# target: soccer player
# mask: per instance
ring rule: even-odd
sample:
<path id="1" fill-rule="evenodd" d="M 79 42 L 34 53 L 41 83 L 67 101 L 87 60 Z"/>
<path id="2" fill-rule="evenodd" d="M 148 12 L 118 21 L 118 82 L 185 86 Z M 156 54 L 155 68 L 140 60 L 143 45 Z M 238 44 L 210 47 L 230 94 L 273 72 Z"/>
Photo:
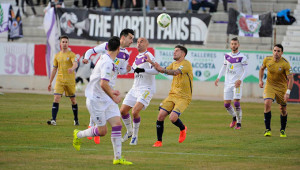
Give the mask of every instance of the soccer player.
<path id="1" fill-rule="evenodd" d="M 90 81 L 87 86 L 85 92 L 86 100 L 86 104 L 93 121 L 97 126 L 93 126 L 90 128 L 80 131 L 75 129 L 73 133 L 73 145 L 76 150 L 80 150 L 81 142 L 81 138 L 88 137 L 101 136 L 105 136 L 107 132 L 106 121 L 110 124 L 112 128 L 111 133 L 111 141 L 113 146 L 114 154 L 113 164 L 129 165 L 133 162 L 126 161 L 121 155 L 122 142 L 121 141 L 121 134 L 122 124 L 120 118 L 120 112 L 118 106 L 118 104 L 121 100 L 119 91 L 113 89 L 115 84 L 117 71 L 116 68 L 115 60 L 120 50 L 120 39 L 117 37 L 112 37 L 108 42 L 107 46 L 108 50 L 106 54 L 102 55 L 100 59 L 96 65 L 90 77 Z"/>
<path id="2" fill-rule="evenodd" d="M 240 53 L 238 49 L 240 45 L 238 40 L 237 38 L 233 38 L 232 40 L 231 38 L 230 46 L 232 51 L 229 53 L 225 54 L 224 59 L 224 63 L 215 82 L 215 86 L 218 86 L 218 83 L 224 72 L 225 72 L 224 95 L 224 105 L 228 113 L 232 115 L 233 119 L 233 120 L 230 124 L 230 128 L 232 128 L 236 125 L 238 125 L 234 128 L 238 130 L 242 128 L 241 127 L 242 114 L 242 110 L 240 106 L 240 100 L 242 96 L 242 89 L 243 81 L 247 74 L 247 63 L 248 65 L 247 57 L 241 53 Z M 231 105 L 231 100 L 234 100 L 235 111 Z"/>
<path id="3" fill-rule="evenodd" d="M 69 44 L 69 40 L 68 36 L 64 35 L 59 37 L 60 41 L 61 51 L 55 55 L 54 61 L 53 64 L 53 69 L 50 76 L 50 81 L 48 87 L 48 91 L 50 92 L 51 90 L 52 82 L 57 72 L 57 76 L 54 91 L 54 100 L 52 108 L 52 119 L 51 119 L 46 123 L 49 125 L 56 125 L 56 119 L 59 108 L 59 103 L 62 96 L 65 91 L 65 97 L 70 97 L 71 102 L 72 104 L 72 108 L 74 116 L 74 125 L 79 125 L 78 116 L 78 106 L 76 101 L 75 92 L 75 74 L 74 70 L 76 69 L 78 65 L 76 59 L 75 61 L 76 56 L 73 52 L 68 49 Z"/>
<path id="4" fill-rule="evenodd" d="M 173 75 L 173 79 L 170 92 L 167 98 L 163 100 L 161 104 L 160 103 L 158 118 L 156 124 L 157 136 L 157 140 L 152 147 L 162 147 L 162 137 L 164 129 L 164 120 L 168 115 L 171 122 L 180 129 L 180 133 L 178 142 L 181 143 L 185 140 L 186 136 L 187 127 L 183 124 L 179 117 L 191 102 L 192 95 L 193 79 L 193 72 L 191 63 L 185 59 L 187 53 L 187 49 L 183 46 L 177 45 L 174 50 L 174 54 L 173 58 L 175 61 L 165 68 L 161 67 L 157 62 L 155 63 L 150 60 L 148 62 L 154 66 L 156 70 L 160 72 L 160 73 L 164 73 L 168 75 Z"/>
<path id="5" fill-rule="evenodd" d="M 129 53 L 125 48 L 130 46 L 133 42 L 134 35 L 134 31 L 131 29 L 125 28 L 127 29 L 123 29 L 120 34 L 120 51 L 117 56 L 114 62 L 115 62 L 115 66 L 118 74 L 127 74 L 130 70 L 131 72 L 131 67 L 128 63 L 129 57 Z M 87 64 L 89 59 L 90 58 L 92 54 L 98 53 L 102 53 L 107 51 L 108 49 L 108 43 L 106 42 L 86 51 L 84 58 L 82 61 L 83 63 Z M 100 142 L 100 138 L 101 137 L 98 136 L 94 137 L 94 142 L 97 144 L 101 143 Z M 94 126 L 94 123 L 90 117 L 90 120 L 89 127 Z M 113 76 L 117 77 L 117 74 Z M 90 140 L 93 138 L 87 138 Z"/>
<path id="6" fill-rule="evenodd" d="M 130 145 L 137 145 L 138 137 L 138 133 L 141 119 L 140 116 L 140 112 L 142 109 L 145 110 L 149 104 L 152 97 L 156 90 L 155 83 L 155 75 L 159 73 L 156 69 L 152 67 L 150 63 L 146 61 L 148 58 L 154 62 L 154 56 L 149 52 L 147 50 L 149 43 L 147 39 L 142 37 L 137 40 L 137 48 L 139 52 L 132 67 L 134 70 L 135 76 L 133 86 L 127 94 L 124 100 L 120 110 L 122 117 L 122 119 L 127 129 L 127 133 L 123 136 L 122 143 L 132 137 Z M 132 108 L 133 122 L 133 126 L 132 128 L 131 119 L 129 112 Z"/>
<path id="7" fill-rule="evenodd" d="M 287 122 L 287 100 L 289 99 L 291 90 L 293 86 L 294 80 L 292 70 L 290 65 L 288 61 L 282 56 L 283 52 L 283 46 L 280 44 L 276 44 L 273 49 L 273 56 L 269 56 L 264 58 L 263 63 L 259 71 L 259 84 L 260 88 L 263 88 L 264 83 L 263 81 L 264 71 L 267 67 L 267 78 L 263 96 L 264 100 L 264 119 L 266 130 L 263 136 L 271 136 L 271 105 L 276 98 L 276 102 L 280 105 L 280 111 L 281 113 L 280 118 L 281 122 L 280 137 L 287 137 L 285 131 L 286 126 Z"/>

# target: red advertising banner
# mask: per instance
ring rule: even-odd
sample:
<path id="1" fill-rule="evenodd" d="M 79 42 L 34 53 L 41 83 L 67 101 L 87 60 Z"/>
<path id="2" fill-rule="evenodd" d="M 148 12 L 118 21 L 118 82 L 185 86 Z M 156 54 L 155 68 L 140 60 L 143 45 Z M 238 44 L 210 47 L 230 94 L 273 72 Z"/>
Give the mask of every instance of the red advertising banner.
<path id="1" fill-rule="evenodd" d="M 34 75 L 41 76 L 47 76 L 46 63 L 46 45 L 41 45 L 41 44 L 39 45 L 35 45 L 34 50 Z"/>
<path id="2" fill-rule="evenodd" d="M 290 99 L 287 101 L 292 102 L 300 102 L 300 74 L 295 73 L 294 76 L 294 84 L 290 95 Z"/>

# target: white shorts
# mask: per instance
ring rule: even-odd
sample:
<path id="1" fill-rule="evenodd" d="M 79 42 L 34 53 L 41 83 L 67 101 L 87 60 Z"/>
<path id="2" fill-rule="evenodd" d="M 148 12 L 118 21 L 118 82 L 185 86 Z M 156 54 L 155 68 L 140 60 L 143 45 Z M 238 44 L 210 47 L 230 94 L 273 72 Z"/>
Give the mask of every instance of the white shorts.
<path id="1" fill-rule="evenodd" d="M 123 99 L 123 104 L 127 105 L 133 108 L 137 101 L 138 102 L 142 103 L 144 106 L 143 110 L 145 110 L 148 106 L 153 96 L 153 94 L 150 89 L 134 89 L 132 88 L 126 95 L 124 101 Z"/>
<path id="2" fill-rule="evenodd" d="M 237 99 L 241 99 L 242 95 L 242 86 L 238 87 L 240 88 L 235 88 L 235 85 L 228 86 L 228 85 L 224 87 L 224 100 L 230 100 Z"/>
<path id="3" fill-rule="evenodd" d="M 86 105 L 89 112 L 94 123 L 98 126 L 103 126 L 105 125 L 107 120 L 113 117 L 119 116 L 120 118 L 120 112 L 119 108 L 117 104 L 111 101 L 107 102 L 104 102 L 95 100 L 91 100 L 87 98 L 86 101 Z"/>

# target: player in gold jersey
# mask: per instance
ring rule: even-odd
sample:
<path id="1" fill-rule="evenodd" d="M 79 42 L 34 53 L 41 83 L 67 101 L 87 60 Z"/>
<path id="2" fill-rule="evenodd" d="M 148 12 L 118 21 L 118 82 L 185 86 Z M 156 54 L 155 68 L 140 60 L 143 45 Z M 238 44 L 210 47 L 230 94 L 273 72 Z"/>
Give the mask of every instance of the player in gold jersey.
<path id="1" fill-rule="evenodd" d="M 165 68 L 163 68 L 157 63 L 153 63 L 148 57 L 147 61 L 153 65 L 157 71 L 170 75 L 173 75 L 173 79 L 170 92 L 167 98 L 160 104 L 160 108 L 156 124 L 157 134 L 157 141 L 152 147 L 162 147 L 162 138 L 164 127 L 164 119 L 170 114 L 169 118 L 172 123 L 180 129 L 180 133 L 178 142 L 181 143 L 185 140 L 186 136 L 186 132 L 187 128 L 186 127 L 179 118 L 179 117 L 187 107 L 190 103 L 192 98 L 193 76 L 193 72 L 191 63 L 185 59 L 187 53 L 187 49 L 181 45 L 177 45 L 174 50 L 174 54 L 173 58 L 175 61 Z"/>
<path id="2" fill-rule="evenodd" d="M 72 104 L 72 108 L 74 116 L 74 125 L 79 125 L 78 118 L 78 108 L 75 95 L 75 74 L 74 70 L 76 69 L 78 65 L 76 60 L 75 59 L 75 53 L 74 53 L 68 49 L 69 43 L 69 38 L 66 36 L 62 36 L 61 35 L 60 40 L 61 51 L 55 55 L 54 61 L 53 64 L 53 69 L 51 73 L 50 80 L 48 87 L 48 91 L 50 92 L 51 90 L 52 82 L 57 72 L 57 76 L 54 91 L 54 100 L 52 110 L 52 119 L 46 122 L 50 125 L 56 125 L 56 118 L 59 107 L 59 103 L 62 96 L 65 91 L 65 97 L 70 97 L 71 102 Z"/>
<path id="3" fill-rule="evenodd" d="M 287 102 L 288 98 L 289 100 L 291 90 L 293 86 L 294 81 L 291 67 L 288 61 L 282 56 L 283 52 L 283 46 L 280 44 L 276 44 L 273 49 L 273 55 L 265 58 L 259 72 L 259 84 L 260 88 L 263 88 L 264 83 L 263 81 L 264 71 L 267 67 L 267 78 L 263 96 L 265 105 L 264 109 L 264 113 L 266 130 L 264 136 L 271 136 L 271 106 L 272 102 L 276 99 L 277 103 L 280 104 L 280 109 L 281 113 L 280 117 L 281 121 L 280 137 L 286 137 L 285 131 L 287 120 L 287 107 L 286 109 Z"/>

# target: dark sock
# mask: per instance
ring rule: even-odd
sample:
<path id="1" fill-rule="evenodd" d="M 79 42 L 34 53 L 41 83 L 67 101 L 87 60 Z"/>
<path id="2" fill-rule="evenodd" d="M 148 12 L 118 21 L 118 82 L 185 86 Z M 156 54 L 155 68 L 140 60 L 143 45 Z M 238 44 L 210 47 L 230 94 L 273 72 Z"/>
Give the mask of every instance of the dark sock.
<path id="1" fill-rule="evenodd" d="M 77 121 L 78 121 L 78 105 L 76 104 L 71 106 L 73 107 L 72 108 L 74 116 L 74 120 Z"/>
<path id="2" fill-rule="evenodd" d="M 281 125 L 281 130 L 285 130 L 287 122 L 287 115 L 285 116 L 280 115 Z"/>
<path id="3" fill-rule="evenodd" d="M 53 103 L 52 112 L 52 120 L 56 120 L 57 115 L 59 108 L 59 103 Z"/>
<path id="4" fill-rule="evenodd" d="M 172 123 L 175 125 L 178 127 L 179 127 L 180 130 L 184 130 L 185 128 L 185 127 L 180 119 L 178 118 L 176 122 Z"/>
<path id="5" fill-rule="evenodd" d="M 265 120 L 264 118 L 264 120 L 266 129 L 267 129 L 271 130 L 270 126 L 271 122 L 271 110 L 270 112 L 264 113 Z"/>
<path id="6" fill-rule="evenodd" d="M 236 115 L 234 118 L 233 116 L 233 121 L 238 121 L 236 119 Z"/>
<path id="7" fill-rule="evenodd" d="M 164 129 L 164 121 L 158 121 L 157 119 L 156 125 L 157 133 L 157 137 L 158 141 L 162 141 L 162 137 Z"/>

